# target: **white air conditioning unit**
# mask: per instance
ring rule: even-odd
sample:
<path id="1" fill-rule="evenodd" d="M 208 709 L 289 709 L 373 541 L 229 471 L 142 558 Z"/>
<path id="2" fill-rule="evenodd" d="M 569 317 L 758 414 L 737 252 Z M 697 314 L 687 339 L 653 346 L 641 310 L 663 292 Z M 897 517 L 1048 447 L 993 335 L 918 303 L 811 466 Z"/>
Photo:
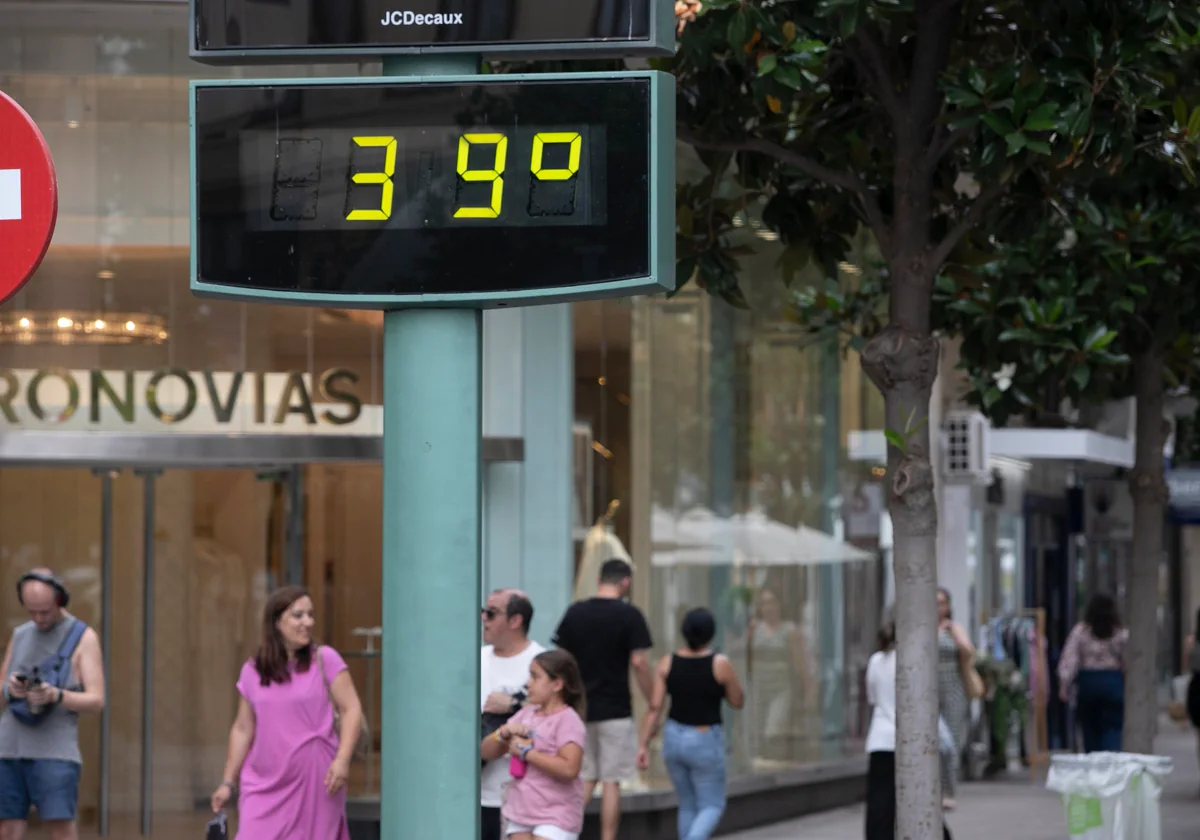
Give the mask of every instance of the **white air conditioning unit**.
<path id="1" fill-rule="evenodd" d="M 945 414 L 942 435 L 942 476 L 947 482 L 986 485 L 991 482 L 989 436 L 990 424 L 985 416 L 975 411 L 952 411 Z"/>

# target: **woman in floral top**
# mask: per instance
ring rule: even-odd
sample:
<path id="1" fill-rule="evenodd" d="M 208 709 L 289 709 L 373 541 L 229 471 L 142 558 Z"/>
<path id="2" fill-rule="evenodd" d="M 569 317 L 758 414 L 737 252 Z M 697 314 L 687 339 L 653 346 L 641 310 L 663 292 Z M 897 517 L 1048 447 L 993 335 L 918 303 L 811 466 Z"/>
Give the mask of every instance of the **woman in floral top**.
<path id="1" fill-rule="evenodd" d="M 1115 601 L 1109 595 L 1097 594 L 1090 600 L 1083 620 L 1073 628 L 1064 647 L 1058 666 L 1059 690 L 1061 700 L 1069 702 L 1071 686 L 1076 687 L 1076 713 L 1082 732 L 1085 752 L 1104 751 L 1120 751 L 1124 716 L 1124 684 L 1125 652 L 1129 632 L 1122 627 Z"/>

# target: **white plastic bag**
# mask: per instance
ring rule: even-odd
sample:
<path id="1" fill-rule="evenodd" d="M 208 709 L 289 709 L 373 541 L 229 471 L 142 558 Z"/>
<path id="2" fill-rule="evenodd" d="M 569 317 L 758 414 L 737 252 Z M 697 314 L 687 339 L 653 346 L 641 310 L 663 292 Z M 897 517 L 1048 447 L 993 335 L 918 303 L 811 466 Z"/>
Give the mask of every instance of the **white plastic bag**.
<path id="1" fill-rule="evenodd" d="M 1163 778 L 1172 771 L 1172 761 L 1167 757 L 1126 753 L 1098 752 L 1085 755 L 1053 755 L 1046 788 L 1063 795 L 1070 840 L 1162 840 L 1159 802 Z"/>
<path id="2" fill-rule="evenodd" d="M 939 715 L 938 722 L 939 746 L 939 753 L 947 754 L 953 757 L 956 752 L 957 748 L 953 733 L 949 726 L 943 717 Z"/>

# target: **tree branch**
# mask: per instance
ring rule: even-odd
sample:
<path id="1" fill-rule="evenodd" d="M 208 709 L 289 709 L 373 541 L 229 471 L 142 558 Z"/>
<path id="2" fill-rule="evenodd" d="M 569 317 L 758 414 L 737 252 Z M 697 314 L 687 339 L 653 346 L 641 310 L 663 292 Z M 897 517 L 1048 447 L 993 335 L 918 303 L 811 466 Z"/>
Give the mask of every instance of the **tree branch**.
<path id="1" fill-rule="evenodd" d="M 862 188 L 862 182 L 852 173 L 831 169 L 807 157 L 770 141 L 758 138 L 746 138 L 739 140 L 718 141 L 696 137 L 685 125 L 678 125 L 676 132 L 677 139 L 694 147 L 707 150 L 729 152 L 752 151 L 774 158 L 832 186 L 856 192 Z"/>
<path id="2" fill-rule="evenodd" d="M 888 68 L 880 43 L 868 28 L 862 26 L 853 37 L 856 43 L 847 43 L 847 51 L 870 89 L 879 99 L 895 124 L 899 124 L 904 118 L 903 106 Z"/>
<path id="3" fill-rule="evenodd" d="M 936 273 L 943 265 L 962 238 L 981 222 L 984 215 L 990 207 L 1004 192 L 1016 177 L 1016 175 L 1008 179 L 998 181 L 979 195 L 963 217 L 931 252 L 929 266 Z"/>
<path id="4" fill-rule="evenodd" d="M 907 88 L 903 97 L 905 119 L 896 125 L 895 160 L 893 177 L 896 211 L 893 221 L 897 246 L 907 251 L 908 258 L 929 254 L 928 220 L 933 213 L 932 191 L 934 167 L 931 160 L 931 147 L 940 143 L 937 117 L 944 101 L 938 82 L 948 62 L 955 20 L 937 0 L 916 0 L 916 37 Z"/>
<path id="5" fill-rule="evenodd" d="M 930 147 L 933 153 L 931 163 L 931 170 L 959 143 L 964 139 L 970 137 L 975 131 L 975 127 L 964 127 L 955 130 L 942 137 L 940 144 L 935 147 Z"/>
<path id="6" fill-rule="evenodd" d="M 859 177 L 853 173 L 833 169 L 778 144 L 759 138 L 747 138 L 735 141 L 711 141 L 696 137 L 685 125 L 677 125 L 676 133 L 677 139 L 698 149 L 729 152 L 749 151 L 773 158 L 829 185 L 854 193 L 858 199 L 866 221 L 871 228 L 885 257 L 891 253 L 891 233 L 875 195 Z"/>
<path id="7" fill-rule="evenodd" d="M 878 200 L 873 192 L 863 184 L 858 196 L 865 218 L 875 237 L 880 248 L 882 256 L 886 259 L 890 258 L 892 253 L 891 242 L 891 230 L 883 216 Z"/>
<path id="8" fill-rule="evenodd" d="M 960 0 L 917 0 L 917 33 L 913 63 L 907 97 L 909 141 L 914 148 L 923 146 L 929 139 L 928 132 L 942 101 L 938 87 L 938 80 L 947 63 Z"/>

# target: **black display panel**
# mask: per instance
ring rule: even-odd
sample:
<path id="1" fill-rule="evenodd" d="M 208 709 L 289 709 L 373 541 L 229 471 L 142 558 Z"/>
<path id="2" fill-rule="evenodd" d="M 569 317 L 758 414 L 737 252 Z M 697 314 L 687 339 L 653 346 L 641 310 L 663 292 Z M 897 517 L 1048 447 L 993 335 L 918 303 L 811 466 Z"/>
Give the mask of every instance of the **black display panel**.
<path id="1" fill-rule="evenodd" d="M 344 228 L 351 231 L 387 227 L 420 228 L 511 225 L 604 225 L 607 196 L 601 188 L 606 170 L 604 125 L 583 125 L 519 126 L 500 131 L 424 126 L 404 127 L 381 133 L 375 128 L 242 131 L 240 156 L 247 207 L 260 207 L 263 212 L 247 221 L 259 230 Z"/>
<path id="2" fill-rule="evenodd" d="M 344 295 L 458 295 L 591 285 L 650 276 L 651 87 L 649 78 L 514 80 L 494 76 L 492 81 L 410 83 L 199 85 L 194 86 L 194 172 L 195 281 L 209 286 Z"/>
<path id="3" fill-rule="evenodd" d="M 655 3 L 670 3 L 664 0 L 192 0 L 195 28 L 194 51 L 207 52 L 306 48 L 331 51 L 369 47 L 490 46 L 531 46 L 568 43 L 625 44 L 635 54 L 640 43 L 648 47 L 655 34 Z"/>

